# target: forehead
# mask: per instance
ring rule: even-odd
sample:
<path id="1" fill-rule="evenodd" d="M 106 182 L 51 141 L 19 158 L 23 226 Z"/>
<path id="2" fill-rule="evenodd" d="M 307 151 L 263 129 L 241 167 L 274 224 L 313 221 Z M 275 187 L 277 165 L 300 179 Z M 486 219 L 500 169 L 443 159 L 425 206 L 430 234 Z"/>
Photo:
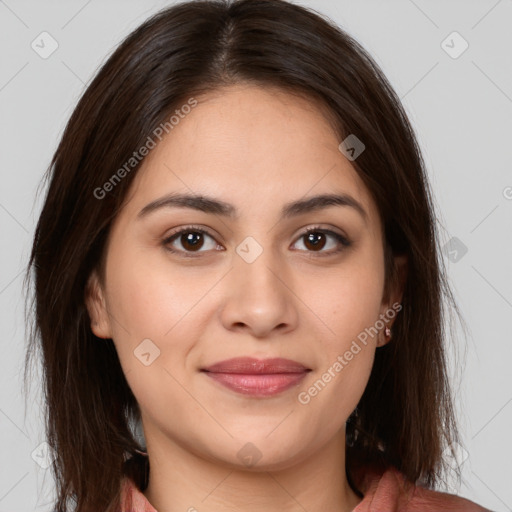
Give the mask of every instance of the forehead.
<path id="1" fill-rule="evenodd" d="M 145 159 L 135 178 L 130 200 L 134 208 L 138 208 L 166 193 L 176 191 L 219 197 L 235 205 L 241 211 L 269 210 L 296 199 L 316 194 L 333 192 L 350 194 L 362 204 L 372 221 L 376 221 L 377 211 L 368 190 L 349 161 L 338 149 L 340 141 L 322 105 L 314 101 L 282 90 L 252 85 L 238 85 L 228 87 L 195 98 L 198 103 L 188 114 L 180 116 L 179 121 Z"/>

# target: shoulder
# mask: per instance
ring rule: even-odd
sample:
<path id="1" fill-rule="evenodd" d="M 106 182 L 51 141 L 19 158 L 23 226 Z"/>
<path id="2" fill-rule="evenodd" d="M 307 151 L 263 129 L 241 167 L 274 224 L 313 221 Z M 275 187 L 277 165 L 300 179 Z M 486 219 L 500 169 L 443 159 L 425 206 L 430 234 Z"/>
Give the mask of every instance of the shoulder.
<path id="1" fill-rule="evenodd" d="M 464 512 L 490 512 L 489 510 L 469 500 L 459 496 L 426 488 L 407 482 L 405 476 L 395 469 L 391 468 L 380 474 L 372 473 L 365 479 L 365 490 L 363 499 L 352 512 Z"/>

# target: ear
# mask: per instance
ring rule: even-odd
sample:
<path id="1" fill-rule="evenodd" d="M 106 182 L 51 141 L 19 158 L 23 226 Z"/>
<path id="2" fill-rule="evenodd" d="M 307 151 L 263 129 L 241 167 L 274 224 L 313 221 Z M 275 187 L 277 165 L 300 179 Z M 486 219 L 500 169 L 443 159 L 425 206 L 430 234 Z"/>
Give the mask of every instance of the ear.
<path id="1" fill-rule="evenodd" d="M 98 275 L 96 270 L 94 270 L 89 277 L 86 287 L 85 294 L 85 302 L 91 322 L 91 331 L 98 337 L 108 339 L 112 337 L 111 326 L 103 290 L 100 283 Z"/>
<path id="2" fill-rule="evenodd" d="M 395 255 L 394 258 L 395 267 L 396 271 L 389 286 L 386 294 L 382 302 L 381 315 L 386 327 L 391 328 L 396 319 L 396 317 L 399 313 L 398 304 L 401 304 L 408 273 L 408 259 L 406 254 Z M 383 346 L 392 340 L 384 335 L 385 328 L 383 328 L 377 340 L 377 346 Z"/>

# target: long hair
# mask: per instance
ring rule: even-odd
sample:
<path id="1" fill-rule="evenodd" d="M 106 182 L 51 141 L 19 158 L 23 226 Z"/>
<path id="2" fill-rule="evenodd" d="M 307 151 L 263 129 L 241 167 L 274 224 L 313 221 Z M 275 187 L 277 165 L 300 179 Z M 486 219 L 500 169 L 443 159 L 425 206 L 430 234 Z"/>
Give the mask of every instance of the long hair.
<path id="1" fill-rule="evenodd" d="M 312 10 L 281 0 L 201 0 L 172 5 L 148 19 L 121 43 L 97 73 L 75 107 L 45 175 L 48 189 L 36 229 L 25 282 L 34 285 L 30 307 L 33 317 L 26 356 L 25 383 L 31 357 L 41 352 L 47 440 L 56 455 L 51 469 L 57 484 L 56 512 L 104 510 L 115 511 L 119 500 L 121 476 L 130 476 L 143 491 L 148 483 L 148 461 L 138 453 L 145 450 L 132 427 L 141 419 L 137 403 L 126 380 L 112 340 L 101 340 L 92 333 L 84 298 L 88 278 L 94 269 L 101 269 L 109 230 L 141 163 L 127 168 L 125 164 L 147 141 L 148 137 L 189 99 L 234 84 L 246 83 L 278 88 L 310 99 L 327 112 L 340 142 L 353 133 L 365 144 L 365 151 L 351 163 L 375 200 L 384 227 L 386 290 L 398 279 L 392 256 L 404 253 L 409 257 L 401 310 L 394 324 L 392 341 L 377 350 L 368 386 L 347 424 L 347 476 L 360 463 L 397 467 L 412 483 L 420 480 L 433 487 L 443 471 L 442 449 L 458 439 L 447 373 L 443 298 L 448 298 L 457 309 L 447 282 L 440 251 L 434 205 L 418 143 L 403 107 L 382 71 L 362 46 L 334 23 Z M 125 165 L 122 178 L 112 183 L 112 176 Z"/>

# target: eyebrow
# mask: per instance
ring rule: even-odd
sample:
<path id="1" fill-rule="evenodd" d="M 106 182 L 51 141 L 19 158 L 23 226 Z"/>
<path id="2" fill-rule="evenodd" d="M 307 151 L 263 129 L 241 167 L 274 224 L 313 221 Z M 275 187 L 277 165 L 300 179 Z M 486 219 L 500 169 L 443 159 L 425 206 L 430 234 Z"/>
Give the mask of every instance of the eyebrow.
<path id="1" fill-rule="evenodd" d="M 137 215 L 138 218 L 142 218 L 160 209 L 176 207 L 181 208 L 189 208 L 209 214 L 214 214 L 224 216 L 233 219 L 238 219 L 239 215 L 235 206 L 216 198 L 203 195 L 176 193 L 171 193 L 153 201 L 145 206 Z M 347 194 L 344 193 L 340 194 L 324 194 L 313 196 L 288 203 L 284 205 L 281 211 L 281 218 L 286 219 L 303 214 L 320 210 L 332 206 L 342 206 L 352 208 L 358 212 L 366 223 L 368 222 L 368 214 L 361 204 L 354 198 Z"/>

